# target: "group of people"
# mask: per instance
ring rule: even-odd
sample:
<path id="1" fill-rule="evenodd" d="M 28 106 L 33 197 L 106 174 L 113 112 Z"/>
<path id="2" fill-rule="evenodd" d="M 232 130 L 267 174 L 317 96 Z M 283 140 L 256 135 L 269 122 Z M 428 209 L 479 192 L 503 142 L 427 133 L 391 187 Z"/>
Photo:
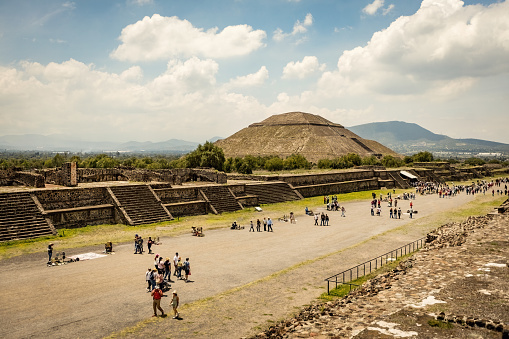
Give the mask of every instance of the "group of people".
<path id="1" fill-rule="evenodd" d="M 263 231 L 269 232 L 273 232 L 273 222 L 271 218 L 270 217 L 266 218 L 264 216 L 263 220 L 257 219 L 256 224 L 256 231 L 255 230 L 254 222 L 251 219 L 250 224 L 249 232 L 257 232 L 262 232 L 261 228 L 263 224 Z M 232 229 L 234 229 L 237 225 L 236 220 L 232 225 Z"/>
<path id="2" fill-rule="evenodd" d="M 153 299 L 154 318 L 157 314 L 157 309 L 161 310 L 161 316 L 165 316 L 164 312 L 160 305 L 161 296 L 162 297 L 165 290 L 169 290 L 171 287 L 171 282 L 175 282 L 171 278 L 171 267 L 173 262 L 174 270 L 173 276 L 177 276 L 177 279 L 183 280 L 187 283 L 191 274 L 191 268 L 189 258 L 186 258 L 184 262 L 177 252 L 171 261 L 169 257 L 164 259 L 158 254 L 155 255 L 154 262 L 154 268 L 149 267 L 146 273 L 147 288 L 147 292 L 150 292 Z M 172 294 L 173 295 L 170 304 L 173 308 L 174 314 L 174 319 L 179 317 L 178 308 L 179 298 L 175 289 Z"/>
<path id="3" fill-rule="evenodd" d="M 320 224 L 319 226 L 329 226 L 329 216 L 326 214 L 324 214 L 323 211 L 320 215 L 320 217 L 318 214 L 314 214 L 314 225 L 318 227 L 318 220 L 320 220 Z"/>
<path id="4" fill-rule="evenodd" d="M 144 241 L 141 235 L 136 234 L 135 236 L 134 243 L 134 250 L 135 250 L 134 254 L 143 254 L 144 250 L 144 249 L 143 245 Z M 151 246 L 155 244 L 155 240 L 154 242 L 151 237 L 149 237 L 147 243 L 148 250 L 148 254 L 153 254 L 151 248 L 153 247 Z"/>
<path id="5" fill-rule="evenodd" d="M 164 295 L 164 294 L 163 290 L 159 288 L 156 288 L 150 292 L 153 300 L 153 309 L 154 313 L 152 317 L 157 317 L 157 311 L 158 309 L 161 313 L 161 317 L 165 317 L 166 315 L 164 312 L 163 308 L 161 306 L 161 299 Z M 175 289 L 172 293 L 172 298 L 169 305 L 172 307 L 174 314 L 173 319 L 179 319 L 179 314 L 178 310 L 179 302 L 179 298 L 176 290 Z"/>
<path id="6" fill-rule="evenodd" d="M 394 219 L 401 219 L 402 212 L 401 207 L 397 207 L 398 203 L 398 200 L 403 199 L 399 196 L 393 200 L 392 196 L 389 192 L 386 200 L 388 204 L 389 210 L 389 218 Z M 370 205 L 371 216 L 381 216 L 382 212 L 382 194 L 378 200 L 373 192 L 373 198 Z M 413 210 L 413 203 L 414 202 L 410 201 L 409 208 L 408 212 L 411 218 L 413 218 L 414 211 Z M 407 199 L 415 199 L 415 194 L 411 193 L 404 193 L 403 196 Z"/>

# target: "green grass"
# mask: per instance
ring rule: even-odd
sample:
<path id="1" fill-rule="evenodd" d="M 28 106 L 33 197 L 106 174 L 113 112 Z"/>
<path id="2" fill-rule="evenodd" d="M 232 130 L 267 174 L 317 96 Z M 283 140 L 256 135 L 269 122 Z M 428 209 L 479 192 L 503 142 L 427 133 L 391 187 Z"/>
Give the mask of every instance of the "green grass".
<path id="1" fill-rule="evenodd" d="M 352 291 L 358 288 L 367 281 L 379 275 L 390 271 L 397 267 L 402 260 L 405 260 L 413 254 L 407 254 L 407 255 L 400 257 L 396 260 L 391 262 L 384 265 L 378 269 L 364 276 L 349 282 L 349 284 L 341 284 L 336 288 L 330 290 L 328 295 L 327 292 L 321 294 L 319 298 L 326 301 L 330 301 L 339 298 L 341 298 L 347 295 Z"/>
<path id="2" fill-rule="evenodd" d="M 448 322 L 446 322 L 434 319 L 430 319 L 428 322 L 428 325 L 432 327 L 436 327 L 442 329 L 451 329 L 455 326 L 454 325 Z"/>

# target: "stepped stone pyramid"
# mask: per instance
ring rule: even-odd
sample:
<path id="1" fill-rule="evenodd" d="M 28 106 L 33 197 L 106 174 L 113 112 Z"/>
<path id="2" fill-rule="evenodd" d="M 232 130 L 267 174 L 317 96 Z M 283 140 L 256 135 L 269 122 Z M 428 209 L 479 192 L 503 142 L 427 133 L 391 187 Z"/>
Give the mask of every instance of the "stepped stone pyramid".
<path id="1" fill-rule="evenodd" d="M 226 157 L 242 157 L 247 155 L 260 156 L 276 155 L 285 158 L 293 154 L 301 154 L 309 161 L 317 163 L 319 159 L 333 159 L 349 153 L 355 153 L 363 157 L 373 155 L 380 156 L 387 155 L 400 156 L 397 153 L 373 140 L 364 139 L 340 125 L 317 115 L 301 112 L 290 112 L 272 116 L 258 123 L 254 123 L 225 139 L 216 141 L 216 145 L 222 148 Z"/>

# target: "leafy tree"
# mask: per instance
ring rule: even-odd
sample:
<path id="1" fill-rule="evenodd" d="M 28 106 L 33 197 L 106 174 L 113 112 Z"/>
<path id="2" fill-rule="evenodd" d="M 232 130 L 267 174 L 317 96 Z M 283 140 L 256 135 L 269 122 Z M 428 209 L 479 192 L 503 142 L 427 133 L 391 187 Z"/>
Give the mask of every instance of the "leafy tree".
<path id="1" fill-rule="evenodd" d="M 432 162 L 434 158 L 433 157 L 432 153 L 431 153 L 427 151 L 423 151 L 425 152 L 420 152 L 412 156 L 413 160 L 413 162 Z"/>
<path id="2" fill-rule="evenodd" d="M 492 164 L 501 164 L 501 161 L 497 159 L 492 159 L 487 163 Z"/>
<path id="3" fill-rule="evenodd" d="M 350 168 L 355 166 L 359 166 L 362 164 L 362 160 L 360 156 L 357 154 L 353 153 L 349 153 L 343 156 L 343 160 L 346 165 L 346 168 Z"/>
<path id="4" fill-rule="evenodd" d="M 471 157 L 473 158 L 469 158 L 464 161 L 465 164 L 473 166 L 480 166 L 485 164 L 485 161 L 479 158 Z"/>
<path id="5" fill-rule="evenodd" d="M 278 171 L 283 170 L 284 166 L 284 164 L 283 159 L 282 159 L 278 157 L 272 157 L 265 162 L 265 169 L 271 171 Z"/>
<path id="6" fill-rule="evenodd" d="M 373 155 L 371 155 L 371 156 L 363 158 L 361 164 L 363 165 L 367 165 L 374 166 L 381 165 L 381 163 L 379 159 Z"/>
<path id="7" fill-rule="evenodd" d="M 332 168 L 332 161 L 329 159 L 320 159 L 317 164 L 317 167 L 321 169 L 327 169 Z"/>
<path id="8" fill-rule="evenodd" d="M 403 160 L 405 164 L 409 164 L 413 162 L 413 157 L 411 156 L 404 156 Z"/>
<path id="9" fill-rule="evenodd" d="M 283 162 L 283 168 L 289 170 L 302 168 L 306 169 L 311 168 L 311 164 L 309 163 L 305 157 L 299 154 L 292 154 L 292 155 L 286 158 Z"/>
<path id="10" fill-rule="evenodd" d="M 197 149 L 185 156 L 186 167 L 190 168 L 197 167 L 211 167 L 216 169 L 222 171 L 225 163 L 225 158 L 223 150 L 212 143 L 207 141 L 204 145 L 198 145 Z"/>
<path id="11" fill-rule="evenodd" d="M 393 168 L 403 166 L 404 164 L 403 160 L 402 160 L 399 158 L 394 157 L 390 155 L 385 155 L 381 160 L 382 165 L 386 167 Z"/>

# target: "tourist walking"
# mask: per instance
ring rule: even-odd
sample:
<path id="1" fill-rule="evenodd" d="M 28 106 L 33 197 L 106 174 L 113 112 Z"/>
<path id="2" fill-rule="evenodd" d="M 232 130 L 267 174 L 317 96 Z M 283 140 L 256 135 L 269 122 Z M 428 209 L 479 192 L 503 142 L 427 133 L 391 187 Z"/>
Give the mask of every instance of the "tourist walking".
<path id="1" fill-rule="evenodd" d="M 183 266 L 185 273 L 185 278 L 186 284 L 188 281 L 188 277 L 191 273 L 190 263 L 188 258 L 187 257 L 183 264 Z"/>
<path id="2" fill-rule="evenodd" d="M 151 292 L 153 288 L 152 283 L 152 268 L 148 268 L 148 271 L 146 273 L 146 280 L 148 285 L 147 288 L 147 292 Z"/>
<path id="3" fill-rule="evenodd" d="M 270 217 L 269 217 L 267 221 L 267 231 L 269 232 L 273 232 L 272 225 L 273 223 Z"/>
<path id="4" fill-rule="evenodd" d="M 318 214 L 314 214 L 314 218 L 315 222 L 314 225 L 318 226 Z"/>
<path id="5" fill-rule="evenodd" d="M 177 267 L 179 258 L 178 253 L 179 252 L 175 253 L 175 255 L 173 259 L 174 267 L 174 276 L 178 275 L 177 274 Z"/>
<path id="6" fill-rule="evenodd" d="M 257 227 L 256 225 L 257 232 L 261 232 L 261 223 L 260 219 L 257 219 Z"/>
<path id="7" fill-rule="evenodd" d="M 149 237 L 147 243 L 148 250 L 148 254 L 153 254 L 151 250 L 151 248 L 154 243 L 154 241 L 150 238 L 152 237 Z"/>
<path id="8" fill-rule="evenodd" d="M 251 219 L 250 223 L 250 227 L 249 232 L 255 232 L 253 221 Z"/>
<path id="9" fill-rule="evenodd" d="M 51 262 L 52 257 L 53 249 L 54 244 L 52 243 L 50 243 L 47 248 L 48 258 L 48 262 Z"/>
<path id="10" fill-rule="evenodd" d="M 328 214 L 325 214 L 325 226 L 329 226 L 329 218 Z"/>
<path id="11" fill-rule="evenodd" d="M 263 223 L 264 232 L 265 231 L 267 231 L 267 220 L 264 216 Z"/>
<path id="12" fill-rule="evenodd" d="M 342 206 L 341 209 L 342 215 L 340 216 L 345 217 L 345 214 L 346 210 L 344 206 Z"/>
<path id="13" fill-rule="evenodd" d="M 178 307 L 179 305 L 179 298 L 175 289 L 172 294 L 172 298 L 170 304 L 171 305 L 173 309 L 174 315 L 173 319 L 178 319 L 179 317 Z"/>
<path id="14" fill-rule="evenodd" d="M 398 208 L 398 219 L 401 219 L 401 208 Z"/>
<path id="15" fill-rule="evenodd" d="M 139 247 L 138 234 L 135 235 L 134 243 L 135 247 L 135 251 L 134 254 L 138 254 L 138 252 L 141 254 Z"/>
<path id="16" fill-rule="evenodd" d="M 170 282 L 172 282 L 171 277 L 171 263 L 170 258 L 167 257 L 164 262 L 163 264 L 164 266 L 164 279 L 165 279 Z"/>
<path id="17" fill-rule="evenodd" d="M 163 291 L 159 288 L 155 288 L 157 289 L 152 290 L 151 295 L 153 298 L 153 310 L 154 312 L 153 317 L 157 317 L 157 310 L 158 308 L 161 312 L 161 316 L 164 317 L 165 315 L 164 311 L 161 307 L 160 302 L 161 302 L 161 298 L 163 295 Z"/>

